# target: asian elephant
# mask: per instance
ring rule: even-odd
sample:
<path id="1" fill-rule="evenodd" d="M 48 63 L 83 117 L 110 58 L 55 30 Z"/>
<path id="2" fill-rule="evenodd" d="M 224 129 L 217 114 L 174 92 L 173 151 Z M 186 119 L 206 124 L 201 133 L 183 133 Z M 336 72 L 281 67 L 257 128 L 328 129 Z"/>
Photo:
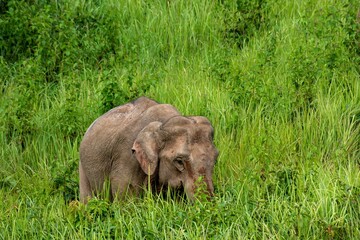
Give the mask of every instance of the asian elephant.
<path id="1" fill-rule="evenodd" d="M 200 116 L 187 117 L 183 116 L 172 106 L 168 104 L 160 104 L 146 97 L 142 97 L 134 101 L 114 108 L 95 120 L 87 130 L 80 145 L 80 161 L 79 165 L 80 191 L 80 201 L 85 203 L 93 196 L 99 194 L 102 190 L 105 180 L 109 180 L 112 199 L 118 198 L 128 193 L 137 195 L 144 189 L 148 187 L 158 192 L 169 187 L 173 189 L 182 189 L 190 200 L 194 199 L 194 194 L 199 184 L 198 178 L 203 183 L 205 191 L 209 196 L 213 195 L 214 188 L 212 178 L 212 173 L 218 154 L 217 150 L 213 143 L 213 127 L 207 118 Z"/>

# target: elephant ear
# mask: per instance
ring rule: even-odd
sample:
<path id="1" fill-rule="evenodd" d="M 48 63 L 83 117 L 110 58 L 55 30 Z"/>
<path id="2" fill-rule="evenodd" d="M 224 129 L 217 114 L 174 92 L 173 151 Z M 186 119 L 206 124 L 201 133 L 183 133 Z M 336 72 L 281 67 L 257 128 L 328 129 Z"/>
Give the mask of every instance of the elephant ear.
<path id="1" fill-rule="evenodd" d="M 142 129 L 139 133 L 133 144 L 132 150 L 142 169 L 147 175 L 153 175 L 157 167 L 158 163 L 158 155 L 160 147 L 159 144 L 159 136 L 158 131 L 162 123 L 155 121 L 157 122 L 152 122 Z"/>

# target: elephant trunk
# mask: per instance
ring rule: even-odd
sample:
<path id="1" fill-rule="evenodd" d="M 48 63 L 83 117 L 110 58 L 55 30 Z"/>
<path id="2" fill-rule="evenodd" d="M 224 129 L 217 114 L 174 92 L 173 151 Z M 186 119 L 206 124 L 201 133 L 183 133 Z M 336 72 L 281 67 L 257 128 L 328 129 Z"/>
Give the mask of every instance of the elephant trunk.
<path id="1" fill-rule="evenodd" d="M 214 188 L 213 183 L 211 177 L 210 179 L 206 178 L 205 181 L 207 188 L 207 192 L 210 197 L 213 197 L 214 195 Z"/>
<path id="2" fill-rule="evenodd" d="M 209 199 L 214 196 L 214 188 L 213 183 L 211 177 L 205 176 L 201 176 L 186 182 L 185 183 L 184 189 L 186 194 L 190 201 L 192 201 L 202 195 L 207 195 Z"/>

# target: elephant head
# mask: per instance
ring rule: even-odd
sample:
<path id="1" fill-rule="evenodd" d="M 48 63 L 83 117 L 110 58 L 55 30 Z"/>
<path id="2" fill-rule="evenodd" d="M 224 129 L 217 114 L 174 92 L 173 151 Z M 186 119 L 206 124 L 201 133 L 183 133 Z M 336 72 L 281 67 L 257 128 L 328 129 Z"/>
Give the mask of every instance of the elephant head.
<path id="1" fill-rule="evenodd" d="M 200 116 L 190 117 L 176 116 L 168 120 L 164 123 L 158 122 L 152 122 L 142 129 L 134 142 L 132 150 L 142 169 L 149 177 L 157 176 L 159 184 L 164 187 L 168 187 L 177 189 L 182 187 L 190 200 L 194 199 L 194 195 L 199 185 L 199 179 L 206 184 L 206 192 L 209 196 L 213 195 L 214 189 L 212 179 L 212 173 L 218 154 L 217 150 L 213 143 L 213 129 L 208 119 Z"/>

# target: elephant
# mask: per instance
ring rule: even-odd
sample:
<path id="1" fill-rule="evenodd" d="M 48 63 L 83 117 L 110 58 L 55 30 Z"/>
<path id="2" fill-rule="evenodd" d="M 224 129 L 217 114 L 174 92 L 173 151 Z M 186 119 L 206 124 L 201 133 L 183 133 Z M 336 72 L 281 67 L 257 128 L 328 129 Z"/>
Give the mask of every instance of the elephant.
<path id="1" fill-rule="evenodd" d="M 80 144 L 79 180 L 80 196 L 80 201 L 86 204 L 92 197 L 97 196 L 103 191 L 105 181 L 109 181 L 110 196 L 111 200 L 121 199 L 129 194 L 138 196 L 147 188 L 159 193 L 166 189 L 180 190 L 191 201 L 195 199 L 195 192 L 203 185 L 202 191 L 209 197 L 213 196 L 214 192 L 212 177 L 214 166 L 218 156 L 218 151 L 213 142 L 214 130 L 209 120 L 202 116 L 182 116 L 174 106 L 167 104 L 161 104 L 146 97 L 140 97 L 132 102 L 113 108 L 95 120 L 87 130 Z"/>

